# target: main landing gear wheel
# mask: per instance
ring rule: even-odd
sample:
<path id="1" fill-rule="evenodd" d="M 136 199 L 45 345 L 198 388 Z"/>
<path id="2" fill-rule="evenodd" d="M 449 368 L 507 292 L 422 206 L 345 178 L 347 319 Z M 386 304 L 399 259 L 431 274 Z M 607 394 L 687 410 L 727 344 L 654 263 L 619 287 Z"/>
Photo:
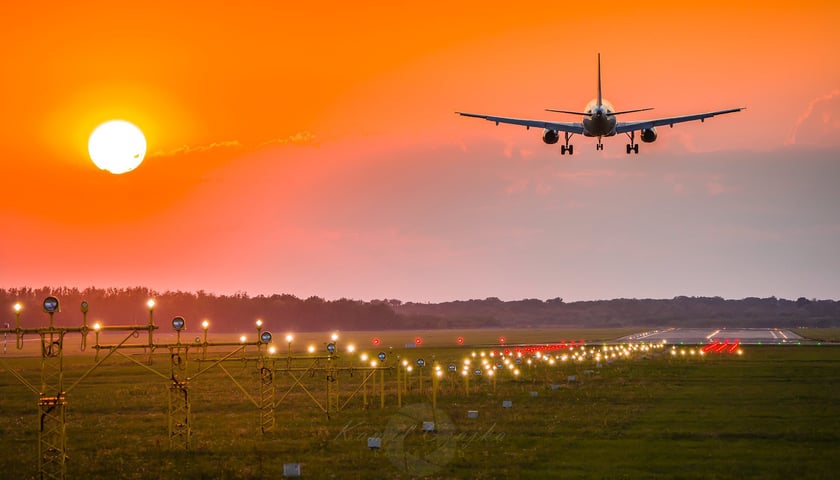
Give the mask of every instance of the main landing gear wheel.
<path id="1" fill-rule="evenodd" d="M 635 143 L 635 131 L 630 132 L 625 134 L 630 138 L 630 143 L 626 145 L 626 152 L 628 155 L 632 152 L 638 155 L 639 149 L 639 145 Z"/>

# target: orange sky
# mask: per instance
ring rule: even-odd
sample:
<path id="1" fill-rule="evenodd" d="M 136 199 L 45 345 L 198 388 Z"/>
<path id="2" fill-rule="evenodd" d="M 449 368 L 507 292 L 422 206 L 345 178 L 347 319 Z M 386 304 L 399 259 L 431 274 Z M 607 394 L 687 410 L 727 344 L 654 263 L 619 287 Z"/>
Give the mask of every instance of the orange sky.
<path id="1" fill-rule="evenodd" d="M 213 291 L 431 300 L 485 296 L 599 298 L 616 296 L 721 295 L 785 295 L 810 278 L 816 297 L 838 289 L 840 282 L 828 265 L 801 268 L 797 282 L 749 286 L 750 279 L 774 276 L 764 268 L 771 253 L 794 251 L 838 241 L 838 217 L 830 208 L 835 196 L 801 209 L 824 209 L 822 219 L 804 227 L 821 233 L 790 240 L 777 215 L 752 228 L 793 243 L 767 244 L 767 257 L 734 272 L 723 267 L 695 281 L 680 283 L 665 259 L 659 264 L 664 278 L 641 287 L 604 279 L 629 276 L 639 265 L 596 266 L 607 256 L 633 257 L 623 244 L 592 247 L 600 238 L 629 236 L 648 246 L 635 226 L 622 223 L 633 211 L 615 215 L 622 198 L 648 195 L 651 184 L 631 179 L 653 179 L 667 191 L 637 206 L 652 214 L 694 182 L 750 208 L 727 224 L 715 215 L 702 223 L 706 232 L 743 227 L 772 198 L 744 197 L 747 186 L 725 186 L 752 178 L 718 159 L 768 157 L 794 161 L 809 152 L 830 157 L 840 148 L 840 64 L 837 60 L 839 7 L 833 2 L 608 2 L 595 9 L 584 2 L 422 2 L 417 4 L 368 2 L 145 2 L 129 9 L 118 3 L 85 1 L 53 5 L 6 6 L 0 40 L 5 47 L 0 143 L 4 183 L 0 211 L 7 227 L 0 243 L 0 285 L 147 286 L 152 288 Z M 454 110 L 554 119 L 543 108 L 580 109 L 595 95 L 595 57 L 601 52 L 604 94 L 619 110 L 652 106 L 657 117 L 746 105 L 746 112 L 661 130 L 659 140 L 628 160 L 623 153 L 624 139 L 605 139 L 605 152 L 596 152 L 592 139 L 577 139 L 574 161 L 541 142 L 537 132 L 455 116 Z M 136 171 L 118 177 L 98 170 L 86 156 L 87 137 L 97 124 L 115 117 L 131 121 L 147 134 L 149 155 Z M 585 213 L 551 227 L 526 212 L 557 215 L 579 204 Z M 681 236 L 667 228 L 672 219 L 657 226 L 658 238 L 671 237 L 675 257 L 688 254 Z M 809 191 L 809 185 L 782 183 L 790 200 Z M 728 288 L 716 276 L 741 279 Z M 692 169 L 710 154 L 707 171 Z"/>

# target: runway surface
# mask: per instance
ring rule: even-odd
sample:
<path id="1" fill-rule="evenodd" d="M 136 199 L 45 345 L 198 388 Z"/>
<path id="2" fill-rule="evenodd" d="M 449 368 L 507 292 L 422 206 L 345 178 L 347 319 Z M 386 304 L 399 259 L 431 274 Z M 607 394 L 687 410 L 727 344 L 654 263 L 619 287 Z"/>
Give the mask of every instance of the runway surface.
<path id="1" fill-rule="evenodd" d="M 742 344 L 797 344 L 803 341 L 802 337 L 788 330 L 771 328 L 728 328 L 724 329 L 704 328 L 666 328 L 646 331 L 622 337 L 618 340 L 624 342 L 635 342 L 658 343 L 664 341 L 670 344 L 704 344 L 716 341 L 724 342 L 728 340 L 732 342 L 738 341 Z"/>

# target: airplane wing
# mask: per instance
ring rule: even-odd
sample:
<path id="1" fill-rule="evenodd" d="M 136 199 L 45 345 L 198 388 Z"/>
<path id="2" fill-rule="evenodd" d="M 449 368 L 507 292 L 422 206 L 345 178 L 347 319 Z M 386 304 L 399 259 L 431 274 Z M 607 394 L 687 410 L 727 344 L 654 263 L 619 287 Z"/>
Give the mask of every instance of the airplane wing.
<path id="1" fill-rule="evenodd" d="M 577 122 L 553 122 L 541 120 L 521 119 L 517 118 L 493 116 L 463 112 L 454 112 L 460 115 L 464 116 L 484 119 L 498 124 L 503 123 L 524 126 L 529 129 L 533 127 L 565 132 L 576 134 L 583 134 L 583 127 L 581 123 Z"/>
<path id="2" fill-rule="evenodd" d="M 627 122 L 617 122 L 616 127 L 616 133 L 624 133 L 646 129 L 658 126 L 668 125 L 673 127 L 673 124 L 691 121 L 699 120 L 703 121 L 704 119 L 719 115 L 737 112 L 745 108 L 735 108 L 732 109 L 689 115 L 656 119 L 650 120 Z"/>

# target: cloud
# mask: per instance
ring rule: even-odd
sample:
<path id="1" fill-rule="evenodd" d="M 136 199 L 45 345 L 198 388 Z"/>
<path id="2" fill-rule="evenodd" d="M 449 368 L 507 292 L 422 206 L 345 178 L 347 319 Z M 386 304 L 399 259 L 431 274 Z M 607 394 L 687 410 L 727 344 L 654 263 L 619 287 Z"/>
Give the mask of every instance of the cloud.
<path id="1" fill-rule="evenodd" d="M 260 147 L 270 145 L 318 145 L 317 138 L 313 133 L 306 131 L 302 131 L 286 137 L 278 138 L 262 142 L 257 146 Z"/>
<path id="2" fill-rule="evenodd" d="M 150 157 L 161 157 L 204 152 L 220 148 L 231 148 L 240 147 L 241 145 L 237 140 L 231 140 L 230 141 L 214 142 L 208 145 L 192 146 L 185 145 L 165 152 L 161 151 L 158 151 L 150 155 Z"/>
<path id="3" fill-rule="evenodd" d="M 157 151 L 150 155 L 150 157 L 164 157 L 205 152 L 218 149 L 243 148 L 248 148 L 237 140 L 226 140 L 228 141 L 215 142 L 205 145 L 192 146 L 186 145 L 167 151 Z M 286 137 L 282 137 L 264 141 L 256 145 L 256 148 L 272 145 L 317 145 L 317 138 L 313 133 L 306 131 L 302 131 Z"/>
<path id="4" fill-rule="evenodd" d="M 830 101 L 836 97 L 840 96 L 840 89 L 836 89 L 831 92 L 818 97 L 812 100 L 796 121 L 791 134 L 785 141 L 785 145 L 793 145 L 797 143 L 797 136 L 802 126 L 812 117 L 814 113 L 821 105 Z M 840 120 L 837 119 L 836 112 L 831 110 L 829 105 L 829 111 L 822 112 L 821 119 L 822 129 L 830 131 L 840 129 Z"/>

